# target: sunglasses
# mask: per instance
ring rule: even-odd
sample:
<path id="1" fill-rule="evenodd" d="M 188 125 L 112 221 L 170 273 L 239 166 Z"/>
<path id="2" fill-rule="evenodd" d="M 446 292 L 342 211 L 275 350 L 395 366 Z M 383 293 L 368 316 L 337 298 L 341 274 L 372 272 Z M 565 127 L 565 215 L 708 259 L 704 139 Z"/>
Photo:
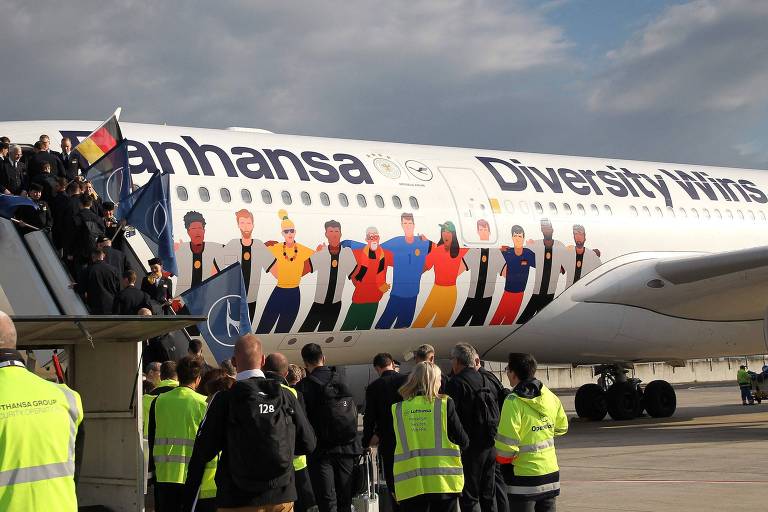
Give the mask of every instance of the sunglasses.
<path id="1" fill-rule="evenodd" d="M 286 234 L 290 234 L 295 233 L 295 229 L 286 229 L 282 231 L 284 232 L 282 233 Z"/>

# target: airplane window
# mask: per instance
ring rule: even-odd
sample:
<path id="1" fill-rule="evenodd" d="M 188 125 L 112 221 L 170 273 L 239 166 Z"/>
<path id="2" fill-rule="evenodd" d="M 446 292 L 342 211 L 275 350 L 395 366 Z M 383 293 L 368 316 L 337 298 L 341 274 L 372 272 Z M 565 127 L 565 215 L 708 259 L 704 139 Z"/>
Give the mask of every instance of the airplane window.
<path id="1" fill-rule="evenodd" d="M 741 210 L 737 210 L 736 212 L 738 217 L 740 220 L 744 220 L 744 214 Z"/>
<path id="2" fill-rule="evenodd" d="M 376 205 L 380 208 L 384 208 L 384 201 L 382 196 L 380 195 L 375 195 L 374 197 Z"/>
<path id="3" fill-rule="evenodd" d="M 748 214 L 749 220 L 753 221 L 755 220 L 755 216 L 753 211 L 752 210 L 748 210 Z"/>
<path id="4" fill-rule="evenodd" d="M 292 203 L 292 197 L 289 191 L 282 191 L 281 193 L 281 197 L 284 205 L 291 205 Z"/>
<path id="5" fill-rule="evenodd" d="M 685 209 L 685 208 L 680 207 L 678 210 L 678 215 L 682 218 L 687 218 L 687 213 Z M 691 213 L 693 217 L 698 217 L 697 213 L 695 213 L 695 209 L 691 209 Z"/>
<path id="6" fill-rule="evenodd" d="M 609 216 L 613 216 L 612 209 L 609 204 L 608 206 L 607 204 L 605 205 L 604 206 L 604 210 Z"/>
<path id="7" fill-rule="evenodd" d="M 329 206 L 330 204 L 330 199 L 327 193 L 323 192 L 319 193 L 320 200 L 323 206 Z"/>
<path id="8" fill-rule="evenodd" d="M 579 215 L 586 215 L 586 211 L 584 206 L 583 205 L 579 203 L 578 205 L 577 203 L 577 211 Z"/>
<path id="9" fill-rule="evenodd" d="M 348 207 L 349 205 L 349 201 L 345 193 L 339 193 L 338 198 L 340 203 L 342 207 Z"/>
<path id="10" fill-rule="evenodd" d="M 728 220 L 732 220 L 733 219 L 733 215 L 730 209 L 726 209 L 725 212 L 725 216 Z"/>
<path id="11" fill-rule="evenodd" d="M 301 193 L 301 199 L 303 204 L 307 206 L 311 205 L 311 197 L 309 193 L 305 191 L 304 191 L 302 192 Z"/>
<path id="12" fill-rule="evenodd" d="M 204 187 L 199 187 L 198 191 L 200 199 L 204 202 L 206 202 L 210 201 L 210 195 L 208 189 Z"/>
<path id="13" fill-rule="evenodd" d="M 599 210 L 597 206 L 593 204 L 590 207 L 591 214 L 596 215 L 596 216 L 599 215 Z"/>
<path id="14" fill-rule="evenodd" d="M 702 208 L 702 213 L 704 218 L 706 219 L 710 219 L 710 213 L 708 209 L 704 208 L 703 210 Z"/>
<path id="15" fill-rule="evenodd" d="M 719 209 L 714 209 L 713 211 L 715 219 L 722 219 L 722 215 Z"/>
<path id="16" fill-rule="evenodd" d="M 357 202 L 360 207 L 363 208 L 367 207 L 367 201 L 364 195 L 362 194 L 357 194 Z"/>
<path id="17" fill-rule="evenodd" d="M 251 203 L 252 201 L 252 196 L 249 190 L 247 189 L 241 189 L 241 197 L 244 203 Z"/>
<path id="18" fill-rule="evenodd" d="M 271 204 L 272 202 L 272 198 L 271 194 L 269 190 L 263 189 L 261 192 L 262 201 L 266 204 Z"/>
<path id="19" fill-rule="evenodd" d="M 526 201 L 520 201 L 519 204 L 519 206 L 521 213 L 526 214 L 530 213 L 529 212 L 529 207 Z"/>
<path id="20" fill-rule="evenodd" d="M 513 202 L 509 200 L 505 200 L 504 203 L 506 209 L 508 213 L 513 214 L 514 212 L 514 204 Z"/>
<path id="21" fill-rule="evenodd" d="M 638 216 L 638 212 L 636 207 L 634 206 L 630 206 L 630 211 L 632 215 L 633 216 L 637 217 Z"/>
<path id="22" fill-rule="evenodd" d="M 419 209 L 419 204 L 417 198 L 410 196 L 409 198 L 409 202 L 412 208 L 413 207 L 415 209 Z"/>
<path id="23" fill-rule="evenodd" d="M 231 195 L 229 190 L 225 188 L 221 188 L 220 191 L 220 196 L 222 201 L 226 203 L 232 202 L 231 201 Z"/>
<path id="24" fill-rule="evenodd" d="M 182 201 L 187 201 L 188 199 L 188 193 L 186 188 L 182 186 L 177 186 L 176 189 L 178 199 Z"/>
<path id="25" fill-rule="evenodd" d="M 674 208 L 670 206 L 668 208 L 667 206 L 667 211 L 668 211 L 670 216 L 674 218 L 675 216 Z"/>
<path id="26" fill-rule="evenodd" d="M 647 206 L 643 206 L 642 209 L 644 215 L 648 217 L 650 217 L 650 211 L 648 207 Z"/>
<path id="27" fill-rule="evenodd" d="M 663 213 L 660 207 L 655 207 L 654 211 L 656 217 L 663 217 Z"/>
<path id="28" fill-rule="evenodd" d="M 395 208 L 400 209 L 402 208 L 402 203 L 399 197 L 399 196 L 394 195 L 396 196 L 392 196 L 392 202 L 395 207 Z"/>
<path id="29" fill-rule="evenodd" d="M 552 213 L 556 215 L 558 214 L 557 206 L 552 202 L 549 203 L 549 208 Z"/>
<path id="30" fill-rule="evenodd" d="M 543 214 L 543 208 L 540 202 L 535 202 L 534 205 L 535 210 L 537 214 Z"/>
<path id="31" fill-rule="evenodd" d="M 691 211 L 692 217 L 697 219 L 699 218 L 699 214 L 696 208 L 691 208 Z"/>
<path id="32" fill-rule="evenodd" d="M 563 210 L 566 215 L 572 215 L 572 210 L 569 204 L 567 203 L 563 203 Z"/>

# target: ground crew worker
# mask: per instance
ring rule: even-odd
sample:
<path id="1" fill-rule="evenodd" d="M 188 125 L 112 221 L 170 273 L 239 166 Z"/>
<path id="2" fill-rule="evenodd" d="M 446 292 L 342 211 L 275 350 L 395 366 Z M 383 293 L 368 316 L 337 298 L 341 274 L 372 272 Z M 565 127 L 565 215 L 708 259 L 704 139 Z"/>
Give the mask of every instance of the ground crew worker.
<path id="1" fill-rule="evenodd" d="M 751 392 L 752 384 L 752 378 L 745 365 L 741 365 L 737 373 L 737 380 L 741 393 L 742 405 L 754 405 L 754 399 Z"/>
<path id="2" fill-rule="evenodd" d="M 152 402 L 148 427 L 149 447 L 152 456 L 150 468 L 154 472 L 155 484 L 155 505 L 158 512 L 179 512 L 183 504 L 183 493 L 187 470 L 198 428 L 205 415 L 207 404 L 204 396 L 195 391 L 201 380 L 202 361 L 197 358 L 185 357 L 178 362 L 176 369 L 179 379 L 179 386 L 160 395 Z M 200 499 L 197 506 L 198 511 L 214 511 L 215 486 L 213 482 L 216 466 L 214 458 L 206 467 Z"/>
<path id="3" fill-rule="evenodd" d="M 560 493 L 559 470 L 555 452 L 554 437 L 565 434 L 568 429 L 568 421 L 559 398 L 535 378 L 537 364 L 532 354 L 510 353 L 506 372 L 513 390 L 505 399 L 495 443 L 497 451 L 497 462 L 504 465 L 502 469 L 507 486 L 510 512 L 549 512 L 555 510 L 556 497 Z"/>
<path id="4" fill-rule="evenodd" d="M 294 512 L 317 512 L 318 510 L 311 482 L 307 468 L 307 455 L 300 455 L 293 458 L 293 465 L 295 472 L 295 483 L 297 495 L 297 499 L 294 505 Z M 278 353 L 272 353 L 266 357 L 263 368 L 266 378 L 272 378 L 278 380 L 281 384 L 281 386 L 289 391 L 295 396 L 302 407 L 304 407 L 303 396 L 295 389 L 289 385 L 287 379 L 289 372 L 289 362 L 285 355 Z"/>
<path id="5" fill-rule="evenodd" d="M 143 395 L 142 399 L 143 413 L 143 434 L 146 439 L 148 435 L 148 426 L 150 414 L 150 408 L 152 403 L 157 396 L 178 387 L 178 379 L 176 369 L 176 362 L 172 361 L 164 361 L 160 366 L 160 380 L 151 391 Z"/>
<path id="6" fill-rule="evenodd" d="M 437 511 L 459 512 L 458 498 L 464 486 L 464 478 L 461 461 L 461 450 L 469 446 L 469 440 L 456 413 L 452 398 L 438 394 L 441 372 L 434 363 L 420 362 L 415 366 L 406 383 L 399 390 L 404 401 L 392 405 L 392 411 L 396 441 L 394 456 L 393 476 L 396 498 L 402 511 Z"/>
<path id="7" fill-rule="evenodd" d="M 3 510 L 32 512 L 54 510 L 76 512 L 78 508 L 75 487 L 75 473 L 76 437 L 80 435 L 80 426 L 83 419 L 83 410 L 79 394 L 65 386 L 52 383 L 40 378 L 27 370 L 21 355 L 16 349 L 16 331 L 12 320 L 4 313 L 0 311 L 0 426 L 0 503 Z"/>

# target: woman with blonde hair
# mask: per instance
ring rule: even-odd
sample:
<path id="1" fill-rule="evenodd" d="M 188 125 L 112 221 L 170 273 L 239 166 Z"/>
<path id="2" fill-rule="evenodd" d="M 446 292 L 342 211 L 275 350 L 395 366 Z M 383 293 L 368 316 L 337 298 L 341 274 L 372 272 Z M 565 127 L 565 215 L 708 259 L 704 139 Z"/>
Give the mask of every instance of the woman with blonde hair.
<path id="1" fill-rule="evenodd" d="M 395 496 L 402 512 L 419 511 L 438 511 L 459 512 L 458 498 L 463 488 L 464 480 L 460 452 L 469 445 L 469 439 L 462 426 L 450 397 L 439 394 L 441 379 L 441 369 L 433 363 L 424 361 L 417 364 L 406 382 L 398 391 L 404 400 L 392 406 L 392 410 L 396 440 L 393 473 Z"/>

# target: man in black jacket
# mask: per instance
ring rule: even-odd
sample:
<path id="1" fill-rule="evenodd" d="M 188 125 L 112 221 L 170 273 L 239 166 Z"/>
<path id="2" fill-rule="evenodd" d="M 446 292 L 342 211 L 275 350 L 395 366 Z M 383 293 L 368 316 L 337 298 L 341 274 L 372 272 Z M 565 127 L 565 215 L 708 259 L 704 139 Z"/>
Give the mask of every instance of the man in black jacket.
<path id="1" fill-rule="evenodd" d="M 393 463 L 396 444 L 391 408 L 393 404 L 403 400 L 398 391 L 407 379 L 407 375 L 403 375 L 395 371 L 393 357 L 388 353 L 378 353 L 373 360 L 373 367 L 380 377 L 368 385 L 365 396 L 365 411 L 364 415 L 362 445 L 364 449 L 373 446 L 378 446 L 378 455 L 382 461 L 384 476 L 389 491 L 394 496 Z M 394 507 L 397 511 L 397 506 L 393 499 Z"/>
<path id="2" fill-rule="evenodd" d="M 120 292 L 120 282 L 117 271 L 114 267 L 104 262 L 104 253 L 98 249 L 94 249 L 91 254 L 91 265 L 86 269 L 84 282 L 79 282 L 78 287 L 84 294 L 90 313 L 96 315 L 112 314 L 115 297 Z"/>
<path id="3" fill-rule="evenodd" d="M 98 239 L 104 235 L 105 226 L 102 219 L 90 209 L 93 201 L 89 195 L 80 194 L 80 209 L 74 219 L 75 236 L 73 238 L 72 243 L 74 244 L 73 253 L 78 254 L 83 258 L 96 248 L 96 243 Z"/>
<path id="4" fill-rule="evenodd" d="M 334 370 L 326 366 L 321 347 L 313 342 L 302 347 L 301 354 L 309 375 L 298 383 L 297 390 L 303 393 L 308 417 L 318 437 L 317 450 L 309 457 L 308 464 L 314 492 L 320 512 L 349 512 L 351 508 L 352 492 L 350 483 L 355 457 L 361 452 L 355 432 L 347 439 L 341 441 L 341 433 L 348 434 L 350 427 L 350 411 L 346 409 L 347 415 L 337 414 L 347 406 L 354 406 L 350 391 Z M 329 394 L 332 390 L 336 405 L 329 411 Z M 355 431 L 357 414 L 354 413 Z"/>
<path id="5" fill-rule="evenodd" d="M 42 191 L 42 187 L 37 184 L 31 184 L 29 192 L 29 196 L 35 204 L 35 206 L 23 206 L 17 209 L 16 218 L 26 224 L 21 226 L 21 230 L 24 234 L 37 230 L 41 231 L 50 238 L 50 234 L 53 220 L 51 211 L 47 203 L 41 199 Z"/>
<path id="6" fill-rule="evenodd" d="M 105 261 L 116 268 L 121 274 L 128 270 L 132 270 L 124 253 L 121 251 L 112 247 L 112 243 L 110 238 L 104 236 L 97 239 L 97 247 L 105 253 Z"/>
<path id="7" fill-rule="evenodd" d="M 168 311 L 170 303 L 173 297 L 173 286 L 172 281 L 168 278 L 163 276 L 163 263 L 160 258 L 156 257 L 148 260 L 148 262 L 151 272 L 144 277 L 141 284 L 141 289 L 149 295 L 153 302 L 153 314 L 162 314 Z"/>
<path id="8" fill-rule="evenodd" d="M 501 411 L 505 399 L 513 390 L 505 388 L 497 376 L 492 372 L 483 367 L 480 357 L 476 355 L 475 363 L 475 367 L 479 374 L 488 380 L 485 382 L 497 391 L 499 412 Z M 495 476 L 495 498 L 497 511 L 507 511 L 509 506 L 507 495 L 507 485 L 504 479 L 502 468 L 504 467 L 497 462 Z"/>
<path id="9" fill-rule="evenodd" d="M 150 300 L 149 296 L 144 292 L 135 287 L 137 277 L 135 271 L 130 270 L 122 272 L 122 280 L 123 288 L 115 298 L 113 308 L 113 314 L 122 315 L 136 315 L 141 308 L 151 309 Z"/>
<path id="10" fill-rule="evenodd" d="M 3 165 L 0 168 L 0 193 L 9 193 L 15 195 L 19 195 L 28 187 L 28 180 L 26 164 L 21 161 L 23 154 L 22 148 L 16 144 L 10 147 L 8 158 L 3 161 Z"/>
<path id="11" fill-rule="evenodd" d="M 257 474 L 273 471 L 275 466 L 259 454 L 272 452 L 272 437 L 278 436 L 279 444 L 285 443 L 293 449 L 293 455 L 309 454 L 315 447 L 316 439 L 305 414 L 296 397 L 273 380 L 267 379 L 261 369 L 265 361 L 261 343 L 254 334 L 246 334 L 238 339 L 234 348 L 234 355 L 238 371 L 236 384 L 230 389 L 216 394 L 210 404 L 205 417 L 198 431 L 189 465 L 185 488 L 184 511 L 191 511 L 199 490 L 206 463 L 221 453 L 217 466 L 216 475 L 217 492 L 216 503 L 219 508 L 261 507 L 265 510 L 284 510 L 276 507 L 283 505 L 287 511 L 296 499 L 293 465 L 289 459 L 285 473 L 269 477 L 269 481 L 259 481 Z M 287 423 L 277 422 L 284 430 L 255 432 L 251 425 L 231 421 L 231 416 L 239 420 L 284 413 L 291 420 Z M 249 414 L 243 408 L 253 403 L 253 398 L 272 396 L 279 392 L 284 407 L 279 411 L 263 403 Z M 247 442 L 238 444 L 238 440 L 247 438 Z"/>
<path id="12" fill-rule="evenodd" d="M 462 452 L 462 464 L 464 468 L 465 483 L 460 502 L 462 512 L 492 512 L 496 509 L 495 502 L 496 452 L 494 445 L 495 435 L 499 420 L 498 391 L 488 377 L 479 373 L 475 366 L 478 356 L 476 350 L 468 343 L 459 343 L 451 350 L 452 366 L 454 375 L 445 386 L 445 391 L 454 401 L 463 427 L 470 439 L 469 447 Z M 488 414 L 487 408 L 495 409 L 494 413 Z M 483 421 L 490 419 L 492 424 Z"/>

